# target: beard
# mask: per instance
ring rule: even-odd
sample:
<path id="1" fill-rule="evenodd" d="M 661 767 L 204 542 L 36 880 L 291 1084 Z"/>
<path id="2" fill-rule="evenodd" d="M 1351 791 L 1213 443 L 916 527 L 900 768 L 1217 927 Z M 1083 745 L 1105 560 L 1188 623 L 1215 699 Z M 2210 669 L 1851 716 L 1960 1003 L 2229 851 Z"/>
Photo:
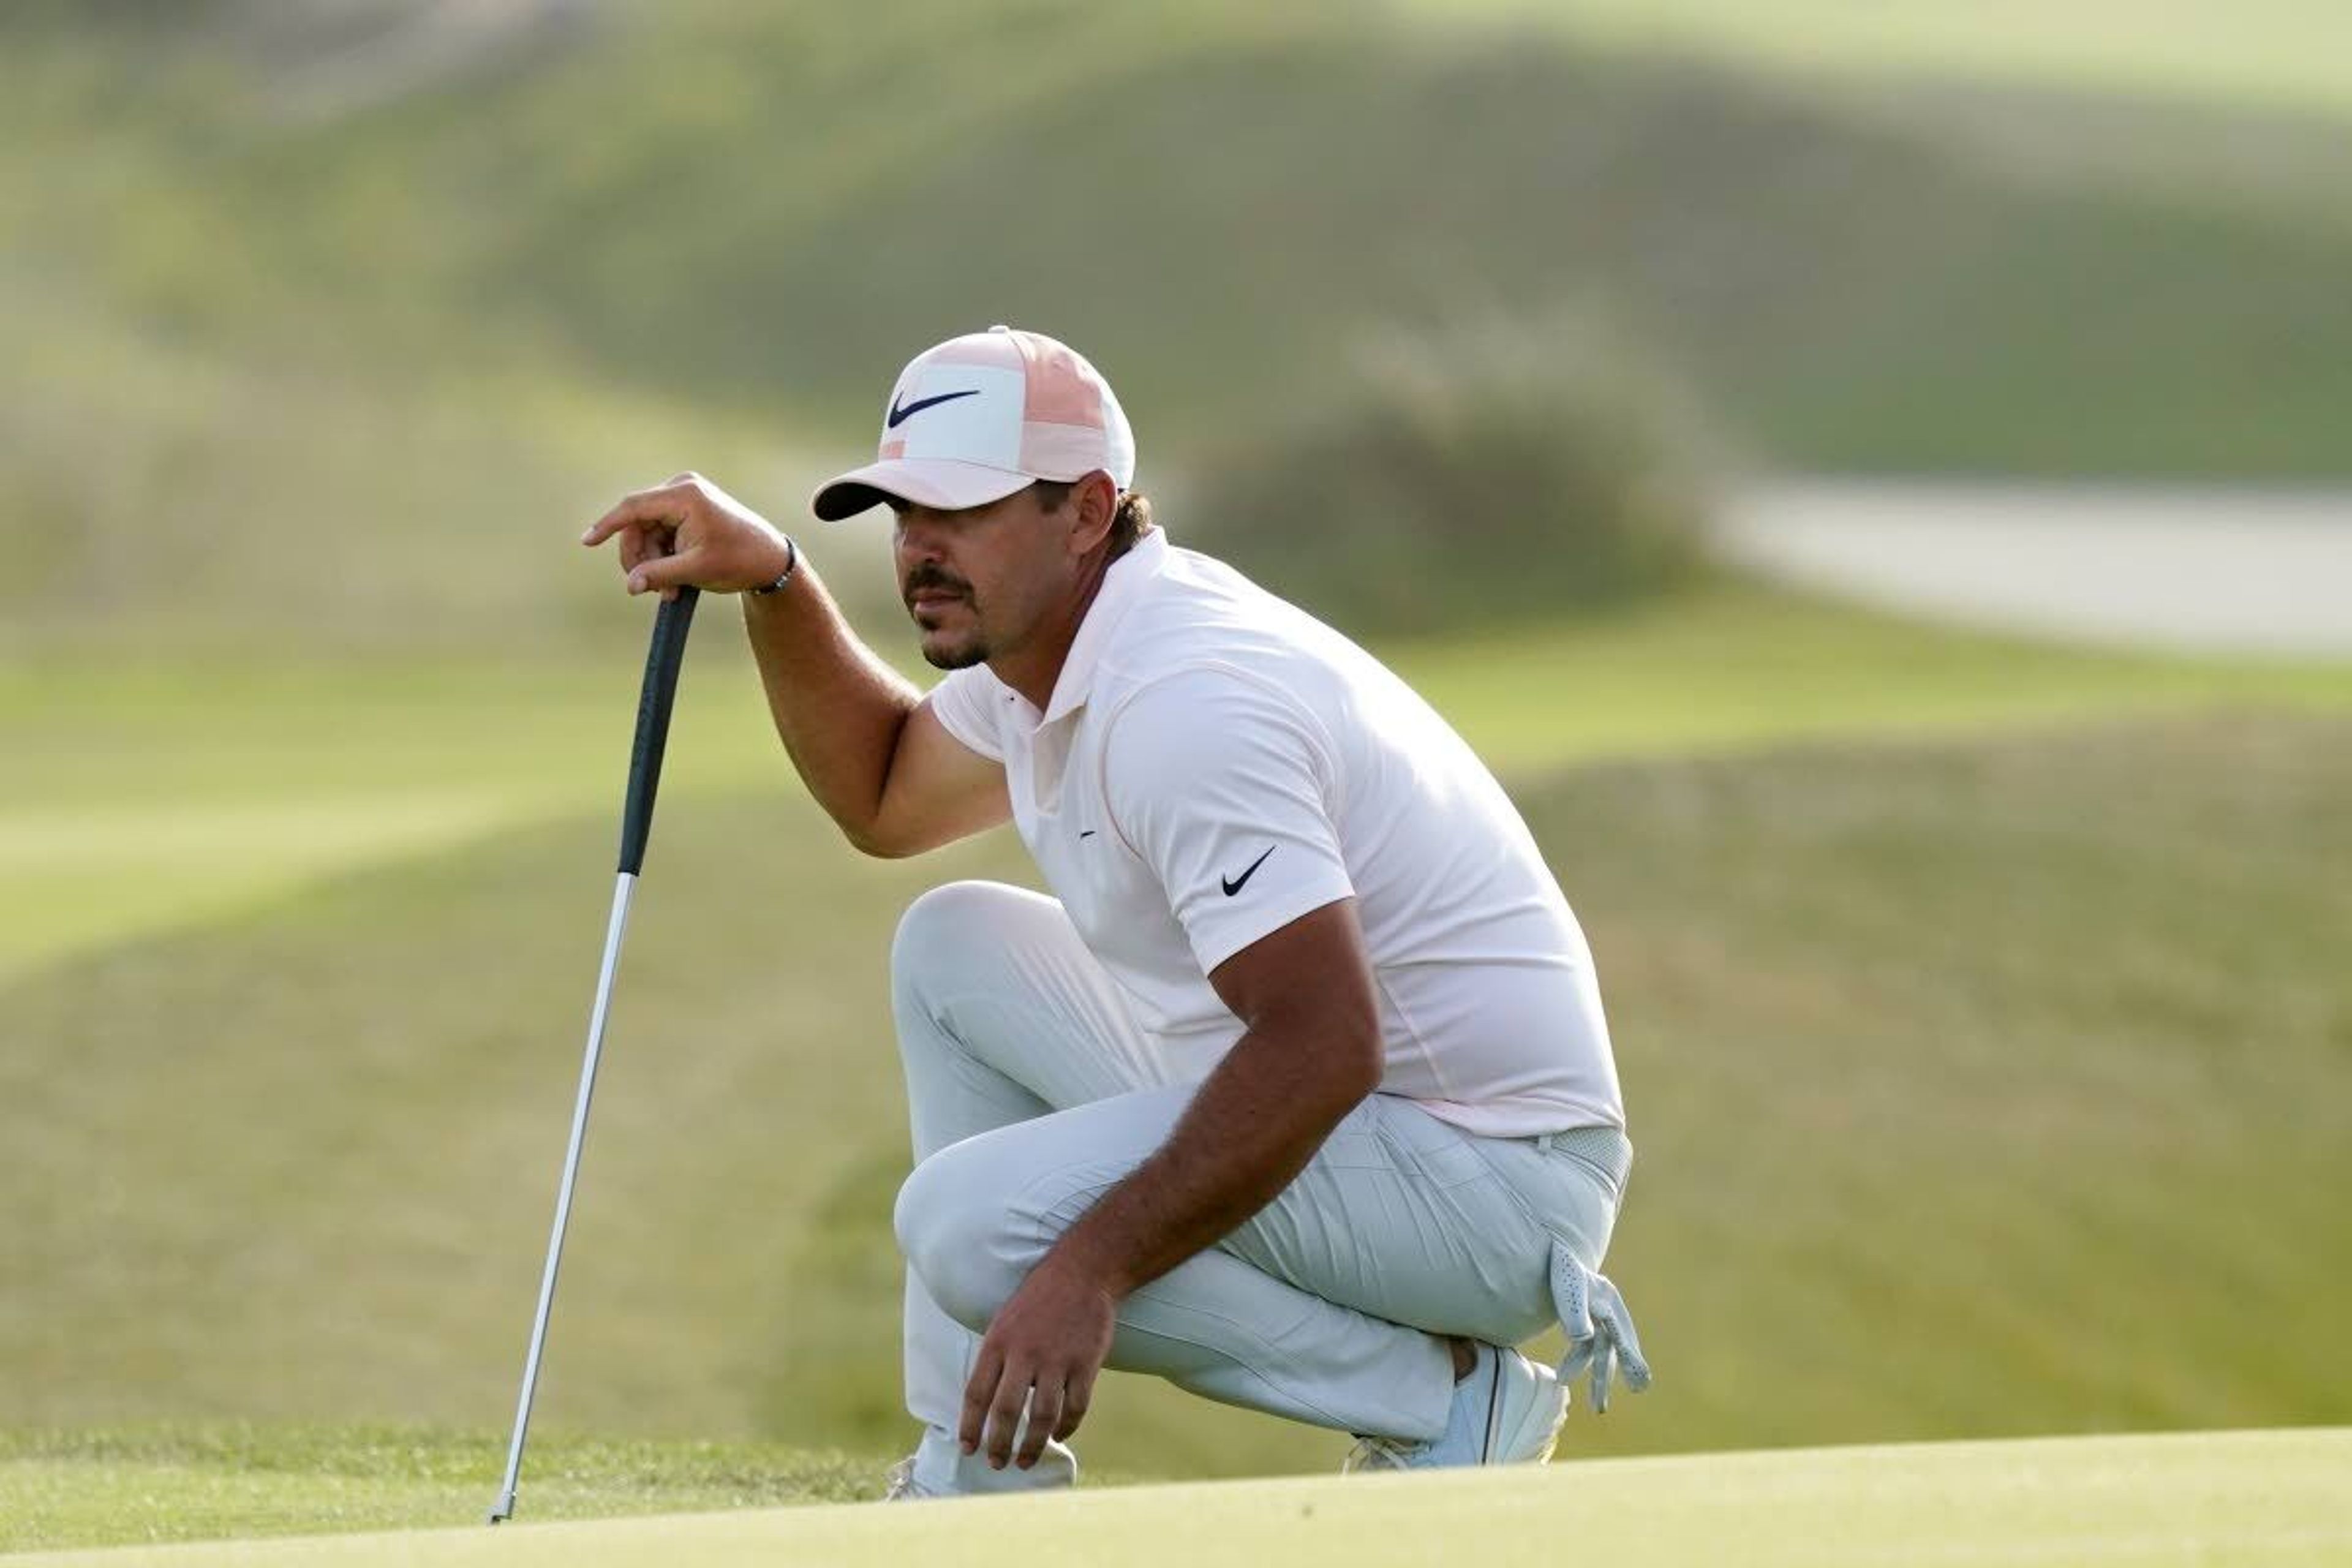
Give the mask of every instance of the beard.
<path id="1" fill-rule="evenodd" d="M 937 647 L 927 644 L 920 649 L 927 663 L 939 669 L 950 671 L 968 668 L 986 662 L 989 650 L 976 639 L 969 644 L 952 647 Z"/>
<path id="2" fill-rule="evenodd" d="M 963 610 L 977 621 L 978 605 L 970 583 L 935 564 L 926 563 L 908 574 L 901 585 L 903 602 L 924 636 L 921 651 L 925 660 L 936 668 L 950 671 L 986 662 L 990 650 L 976 626 L 965 632 L 962 641 L 945 645 L 933 640 L 941 634 L 923 625 L 913 601 L 917 594 L 927 591 L 949 593 L 960 596 Z"/>

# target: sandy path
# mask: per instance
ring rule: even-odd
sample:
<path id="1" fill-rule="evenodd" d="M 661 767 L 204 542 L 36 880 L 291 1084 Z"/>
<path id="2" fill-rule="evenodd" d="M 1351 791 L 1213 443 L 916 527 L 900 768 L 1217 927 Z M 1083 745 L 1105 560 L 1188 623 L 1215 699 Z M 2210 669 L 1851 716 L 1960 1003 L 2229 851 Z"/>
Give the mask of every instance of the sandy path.
<path id="1" fill-rule="evenodd" d="M 1727 555 L 1769 576 L 1856 600 L 1930 617 L 2111 645 L 2288 656 L 2352 657 L 2352 492 L 1811 480 L 1753 489 L 1730 510 L 1720 536 Z"/>

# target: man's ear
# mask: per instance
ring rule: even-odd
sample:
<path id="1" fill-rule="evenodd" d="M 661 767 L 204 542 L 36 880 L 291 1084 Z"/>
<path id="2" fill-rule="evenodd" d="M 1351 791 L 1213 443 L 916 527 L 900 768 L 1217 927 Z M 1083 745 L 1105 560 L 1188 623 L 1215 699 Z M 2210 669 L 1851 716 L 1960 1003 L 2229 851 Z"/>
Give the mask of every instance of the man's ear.
<path id="1" fill-rule="evenodd" d="M 1118 489 L 1109 474 L 1099 469 L 1090 472 L 1074 485 L 1068 500 L 1073 511 L 1069 536 L 1073 551 L 1081 555 L 1100 546 L 1108 534 L 1117 513 Z"/>

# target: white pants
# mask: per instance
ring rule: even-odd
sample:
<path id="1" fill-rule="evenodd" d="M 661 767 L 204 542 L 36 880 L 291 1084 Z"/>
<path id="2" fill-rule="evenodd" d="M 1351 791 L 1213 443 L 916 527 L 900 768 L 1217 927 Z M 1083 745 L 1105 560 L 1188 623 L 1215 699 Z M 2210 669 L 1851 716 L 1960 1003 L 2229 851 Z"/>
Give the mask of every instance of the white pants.
<path id="1" fill-rule="evenodd" d="M 1130 1296 L 1120 1308 L 1109 1365 L 1160 1375 L 1203 1396 L 1345 1432 L 1419 1440 L 1440 1435 L 1454 1383 L 1444 1334 L 1516 1344 L 1556 1321 L 1548 1266 L 1554 1244 L 1597 1269 L 1614 1223 L 1622 1173 L 1529 1141 L 1475 1137 L 1428 1115 L 1409 1100 L 1376 1094 L 1350 1111 L 1293 1184 L 1239 1229 Z M 927 1485 L 961 1490 L 985 1461 L 961 1457 L 954 1437 L 980 1332 L 1071 1222 L 1167 1140 L 1195 1086 L 1131 1019 L 1121 993 L 1087 952 L 1056 900 L 1003 885 L 965 881 L 929 891 L 903 917 L 892 951 L 894 1011 L 906 1073 L 917 1167 L 898 1195 L 895 1226 L 907 1263 L 905 1373 L 908 1411 L 925 1428 L 916 1464 Z M 986 1479 L 998 1487 L 1023 1474 L 1009 1468 Z"/>

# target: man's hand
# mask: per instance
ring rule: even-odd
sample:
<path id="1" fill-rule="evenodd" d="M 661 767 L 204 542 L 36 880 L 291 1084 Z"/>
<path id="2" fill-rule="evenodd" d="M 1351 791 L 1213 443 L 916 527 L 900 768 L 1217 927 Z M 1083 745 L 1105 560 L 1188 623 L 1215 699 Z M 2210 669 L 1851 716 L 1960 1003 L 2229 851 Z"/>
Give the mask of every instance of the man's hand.
<path id="1" fill-rule="evenodd" d="M 1381 1066 L 1377 1005 L 1354 900 L 1347 897 L 1302 916 L 1228 958 L 1208 978 L 1247 1030 L 1202 1084 L 1165 1144 L 1072 1224 L 993 1319 L 982 1342 L 965 1394 L 959 1435 L 965 1453 L 984 1452 L 992 1468 L 1003 1468 L 1027 1400 L 1030 1416 L 1014 1462 L 1028 1468 L 1050 1438 L 1066 1438 L 1076 1430 L 1110 1349 L 1118 1304 L 1133 1290 L 1217 1241 L 1272 1200 L 1295 1177 L 1349 1110 L 1377 1088 Z"/>
<path id="2" fill-rule="evenodd" d="M 1092 1389 L 1111 1348 L 1117 1303 L 1114 1295 L 1076 1263 L 1063 1261 L 1058 1250 L 1046 1256 L 994 1318 L 979 1348 L 974 1372 L 965 1392 L 959 1438 L 965 1453 L 983 1452 L 992 1468 L 1003 1469 L 1009 1457 L 1022 1469 L 1033 1468 L 1049 1438 L 1066 1439 L 1076 1431 L 1087 1410 Z M 1029 1418 L 1016 1454 L 1013 1444 L 1026 1401 Z"/>
<path id="3" fill-rule="evenodd" d="M 690 585 L 709 592 L 735 593 L 772 584 L 792 560 L 783 534 L 714 484 L 689 471 L 663 486 L 630 494 L 587 530 L 581 542 L 592 547 L 618 535 L 621 565 L 631 595 L 657 590 L 665 601 L 676 598 L 677 587 Z"/>

